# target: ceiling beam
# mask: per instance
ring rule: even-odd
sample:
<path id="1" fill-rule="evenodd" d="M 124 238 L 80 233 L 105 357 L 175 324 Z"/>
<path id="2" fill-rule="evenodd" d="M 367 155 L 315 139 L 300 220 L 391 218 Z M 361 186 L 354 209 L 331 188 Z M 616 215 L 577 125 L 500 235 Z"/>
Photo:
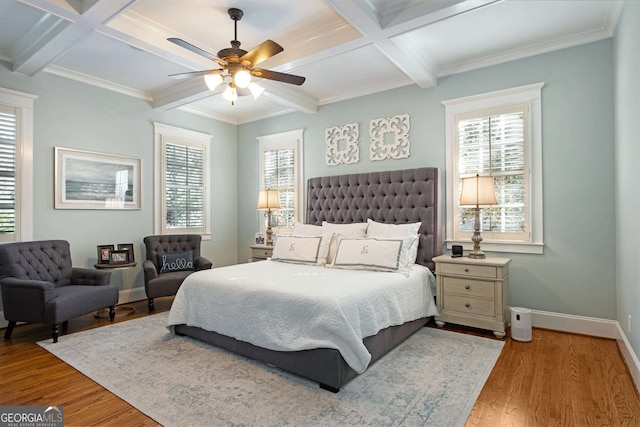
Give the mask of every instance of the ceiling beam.
<path id="1" fill-rule="evenodd" d="M 13 62 L 12 66 L 14 71 L 29 75 L 35 75 L 63 55 L 77 43 L 99 28 L 124 9 L 134 4 L 137 0 L 103 0 L 87 3 L 88 9 L 79 12 L 66 3 L 57 1 L 37 0 L 22 0 L 27 4 L 44 11 L 46 15 L 29 31 L 17 42 L 12 52 Z M 64 4 L 70 6 L 65 9 Z"/>
<path id="2" fill-rule="evenodd" d="M 331 7 L 353 27 L 361 33 L 364 41 L 372 44 L 404 73 L 422 88 L 429 88 L 437 85 L 437 69 L 435 69 L 435 61 L 430 58 L 428 54 L 415 52 L 408 43 L 394 43 L 393 38 L 407 32 L 498 2 L 503 0 L 467 0 L 458 2 L 447 7 L 426 13 L 420 13 L 416 10 L 414 16 L 405 16 L 398 22 L 390 22 L 388 26 L 383 28 L 382 23 L 389 20 L 372 8 L 367 0 L 324 0 Z M 423 7 L 428 7 L 429 3 L 425 3 Z"/>

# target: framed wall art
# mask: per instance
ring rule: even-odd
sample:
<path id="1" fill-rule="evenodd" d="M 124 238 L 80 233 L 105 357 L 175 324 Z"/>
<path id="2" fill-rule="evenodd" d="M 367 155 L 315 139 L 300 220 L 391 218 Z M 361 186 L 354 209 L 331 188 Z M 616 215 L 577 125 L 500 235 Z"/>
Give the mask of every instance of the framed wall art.
<path id="1" fill-rule="evenodd" d="M 141 159 L 122 156 L 55 147 L 55 209 L 141 209 Z"/>

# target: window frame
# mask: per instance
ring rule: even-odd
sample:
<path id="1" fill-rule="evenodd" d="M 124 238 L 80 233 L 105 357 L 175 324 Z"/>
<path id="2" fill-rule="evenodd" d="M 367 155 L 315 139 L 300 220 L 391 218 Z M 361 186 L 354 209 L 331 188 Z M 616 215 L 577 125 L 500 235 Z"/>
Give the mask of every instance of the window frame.
<path id="1" fill-rule="evenodd" d="M 211 198 L 210 191 L 211 187 L 210 182 L 211 173 L 210 160 L 210 148 L 212 135 L 155 122 L 154 123 L 154 196 L 155 200 L 154 207 L 154 232 L 159 235 L 182 234 L 200 234 L 204 240 L 209 240 L 211 236 L 211 209 L 210 202 Z M 166 192 L 165 147 L 166 143 L 204 149 L 203 163 L 204 207 L 204 227 L 168 228 L 166 222 L 166 201 L 165 196 Z"/>
<path id="2" fill-rule="evenodd" d="M 0 235 L 0 243 L 28 241 L 33 239 L 33 147 L 34 107 L 34 103 L 38 96 L 0 87 L 0 104 L 16 109 L 18 118 L 16 129 L 16 166 L 15 175 L 16 179 L 15 188 L 15 233 Z"/>
<path id="3" fill-rule="evenodd" d="M 483 233 L 482 250 L 487 251 L 542 254 L 544 249 L 543 234 L 542 156 L 542 134 L 541 93 L 544 82 L 534 84 L 443 101 L 445 108 L 446 136 L 446 245 L 449 250 L 453 244 L 463 245 L 467 249 L 471 249 L 473 244 L 469 238 L 457 237 L 456 229 L 457 225 L 458 193 L 458 155 L 456 117 L 474 112 L 494 110 L 506 106 L 517 104 L 528 104 L 528 123 L 525 159 L 527 163 L 529 176 L 525 178 L 529 199 L 524 216 L 528 219 L 528 237 L 524 240 L 509 240 L 491 239 L 489 233 Z"/>
<path id="4" fill-rule="evenodd" d="M 303 128 L 289 131 L 257 137 L 259 148 L 258 152 L 259 174 L 258 190 L 264 190 L 264 159 L 263 152 L 268 149 L 289 148 L 293 148 L 295 152 L 294 157 L 294 181 L 295 185 L 294 194 L 294 198 L 296 206 L 294 210 L 294 222 L 304 222 L 305 200 L 303 176 L 304 178 L 303 167 Z M 272 232 L 291 232 L 294 228 L 274 227 Z M 260 220 L 262 214 L 259 218 L 259 228 L 261 232 L 266 232 L 265 221 Z"/>

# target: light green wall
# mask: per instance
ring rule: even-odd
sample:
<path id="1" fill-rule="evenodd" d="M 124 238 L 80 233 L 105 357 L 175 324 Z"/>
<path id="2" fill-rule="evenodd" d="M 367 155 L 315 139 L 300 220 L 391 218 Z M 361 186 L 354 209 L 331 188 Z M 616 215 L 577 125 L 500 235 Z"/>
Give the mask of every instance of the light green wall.
<path id="1" fill-rule="evenodd" d="M 640 238 L 639 214 L 640 210 L 640 183 L 638 171 L 638 159 L 640 159 L 640 107 L 638 103 L 640 99 L 640 52 L 637 45 L 640 40 L 640 2 L 626 2 L 617 30 L 615 49 L 616 77 L 616 141 L 615 172 L 616 184 L 617 292 L 618 314 L 617 319 L 637 355 L 640 355 L 640 267 L 638 245 Z M 628 315 L 632 318 L 631 332 L 628 329 Z"/>
<path id="2" fill-rule="evenodd" d="M 444 100 L 545 81 L 542 93 L 543 135 L 544 255 L 500 254 L 512 258 L 510 304 L 540 310 L 609 319 L 616 319 L 615 279 L 614 118 L 613 77 L 614 70 L 612 39 L 443 78 L 435 88 L 425 90 L 412 86 L 321 107 L 314 115 L 293 114 L 238 126 L 239 258 L 245 261 L 249 256 L 249 246 L 259 225 L 259 215 L 255 209 L 258 187 L 258 157 L 256 136 L 304 128 L 304 179 L 317 176 L 399 169 L 426 166 L 445 167 Z M 372 162 L 368 159 L 368 128 L 370 119 L 405 113 L 411 114 L 411 155 L 409 159 Z M 325 166 L 325 128 L 352 122 L 360 123 L 360 162 L 354 165 Z"/>
<path id="3" fill-rule="evenodd" d="M 168 112 L 156 111 L 146 101 L 43 73 L 30 77 L 10 72 L 8 64 L 0 62 L 0 87 L 37 95 L 34 106 L 34 212 L 33 239 L 63 239 L 69 241 L 74 265 L 92 267 L 96 260 L 96 244 L 134 243 L 138 267 L 124 272 L 114 272 L 112 281 L 121 284 L 121 290 L 144 286 L 141 263 L 144 252 L 142 241 L 144 236 L 153 234 L 153 121 L 207 133 L 213 135 L 211 150 L 212 182 L 212 239 L 202 243 L 202 252 L 218 266 L 236 263 L 237 241 L 237 192 L 236 185 L 237 169 L 236 126 L 215 121 L 176 110 Z M 56 146 L 142 158 L 142 209 L 131 211 L 93 210 L 54 210 L 54 150 Z"/>

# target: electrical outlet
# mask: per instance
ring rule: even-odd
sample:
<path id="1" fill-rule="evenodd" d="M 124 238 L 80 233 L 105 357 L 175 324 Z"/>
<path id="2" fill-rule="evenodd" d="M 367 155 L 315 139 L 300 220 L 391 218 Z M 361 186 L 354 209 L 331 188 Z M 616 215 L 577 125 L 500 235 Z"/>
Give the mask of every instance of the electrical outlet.
<path id="1" fill-rule="evenodd" d="M 631 315 L 628 315 L 628 323 L 627 325 L 628 333 L 631 333 L 631 323 L 632 319 Z"/>

